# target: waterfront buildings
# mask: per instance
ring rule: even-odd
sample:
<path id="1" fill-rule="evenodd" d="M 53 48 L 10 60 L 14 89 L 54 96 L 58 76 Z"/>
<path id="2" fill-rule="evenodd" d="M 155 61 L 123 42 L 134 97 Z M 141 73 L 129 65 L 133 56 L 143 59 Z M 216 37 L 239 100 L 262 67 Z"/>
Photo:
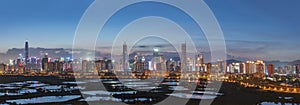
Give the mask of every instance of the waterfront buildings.
<path id="1" fill-rule="evenodd" d="M 251 60 L 247 61 L 239 61 L 231 60 L 234 62 L 227 63 L 227 60 L 219 60 L 215 62 L 210 62 L 204 63 L 204 57 L 200 54 L 196 54 L 193 56 L 187 56 L 187 47 L 186 43 L 181 43 L 181 48 L 180 59 L 176 59 L 168 58 L 161 52 L 159 48 L 154 48 L 151 56 L 142 55 L 136 55 L 132 58 L 129 57 L 126 41 L 123 45 L 123 49 L 122 58 L 119 63 L 112 59 L 106 58 L 94 60 L 92 59 L 84 59 L 80 58 L 74 59 L 70 57 L 62 57 L 52 58 L 46 51 L 42 51 L 43 57 L 29 56 L 29 44 L 27 40 L 25 42 L 24 54 L 17 55 L 16 59 L 10 59 L 8 64 L 1 63 L 0 68 L 0 74 L 8 73 L 13 74 L 27 74 L 32 72 L 45 73 L 56 73 L 61 74 L 69 72 L 86 73 L 95 73 L 121 71 L 123 70 L 133 72 L 143 72 L 147 70 L 152 71 L 165 70 L 170 73 L 185 71 L 190 72 L 196 72 L 209 74 L 220 73 L 227 73 L 241 75 L 252 75 L 256 77 L 262 78 L 266 76 L 272 77 L 275 75 L 290 75 L 294 76 L 299 77 L 299 64 L 288 65 L 284 66 L 275 67 L 275 65 L 271 64 L 259 59 L 255 61 Z"/>
<path id="2" fill-rule="evenodd" d="M 273 76 L 275 72 L 275 69 L 273 64 L 268 64 L 268 68 L 267 66 L 268 70 L 268 74 L 269 76 Z"/>
<path id="3" fill-rule="evenodd" d="M 129 57 L 128 53 L 127 46 L 126 42 L 124 42 L 123 47 L 123 52 L 122 57 L 123 55 L 122 62 L 122 67 L 124 71 L 130 69 L 128 67 L 129 65 L 128 60 L 129 62 Z"/>
<path id="4" fill-rule="evenodd" d="M 181 59 L 180 57 L 181 61 L 181 68 L 183 71 L 187 71 L 188 70 L 187 63 L 187 56 L 186 49 L 187 45 L 186 47 L 186 42 L 182 44 L 181 47 Z"/>

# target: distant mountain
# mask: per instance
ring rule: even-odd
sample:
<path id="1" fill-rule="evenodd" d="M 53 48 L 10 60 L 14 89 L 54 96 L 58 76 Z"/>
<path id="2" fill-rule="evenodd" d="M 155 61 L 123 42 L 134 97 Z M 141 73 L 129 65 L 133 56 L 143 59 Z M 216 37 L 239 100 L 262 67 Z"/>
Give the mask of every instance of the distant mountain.
<path id="1" fill-rule="evenodd" d="M 131 52 L 133 53 L 129 54 L 129 58 L 133 59 L 135 55 L 144 55 L 147 61 L 148 60 L 152 58 L 152 56 L 153 52 L 151 51 L 140 51 L 136 52 Z M 160 52 L 160 55 L 164 55 L 165 59 L 169 59 L 171 58 L 175 60 L 180 60 L 180 55 L 178 53 L 174 52 Z M 227 63 L 239 62 L 246 61 L 248 60 L 248 59 L 240 57 L 236 57 L 229 55 L 227 55 L 227 61 L 226 59 Z M 201 52 L 200 55 L 202 55 L 205 63 L 209 63 L 211 59 L 211 53 L 209 52 Z M 189 57 L 194 57 L 197 55 L 188 54 L 186 54 L 191 56 Z M 217 62 L 212 62 L 215 63 Z"/>
<path id="2" fill-rule="evenodd" d="M 296 60 L 291 62 L 288 64 L 291 65 L 300 64 L 300 60 Z"/>
<path id="3" fill-rule="evenodd" d="M 265 61 L 266 63 L 266 65 L 271 64 L 273 64 L 275 67 L 276 68 L 285 66 L 289 64 L 289 62 L 279 61 L 280 60 L 276 60 L 274 61 Z"/>
<path id="4" fill-rule="evenodd" d="M 225 62 L 228 64 L 234 63 L 243 62 L 238 60 L 232 59 L 230 59 Z"/>
<path id="5" fill-rule="evenodd" d="M 245 61 L 250 60 L 250 59 L 243 57 L 233 56 L 228 54 L 227 56 L 227 60 L 236 60 L 242 62 L 240 61 Z"/>
<path id="6" fill-rule="evenodd" d="M 65 57 L 69 57 L 73 56 L 71 54 L 71 50 L 60 48 L 29 48 L 29 57 L 35 57 L 40 58 L 44 57 L 45 54 L 48 53 L 49 57 L 56 58 Z M 15 60 L 16 59 L 19 57 L 23 57 L 25 56 L 24 53 L 24 48 L 14 48 L 10 49 L 7 49 L 9 50 L 5 53 L 0 54 L 0 62 L 3 63 L 1 62 L 8 63 L 9 61 L 9 59 Z"/>

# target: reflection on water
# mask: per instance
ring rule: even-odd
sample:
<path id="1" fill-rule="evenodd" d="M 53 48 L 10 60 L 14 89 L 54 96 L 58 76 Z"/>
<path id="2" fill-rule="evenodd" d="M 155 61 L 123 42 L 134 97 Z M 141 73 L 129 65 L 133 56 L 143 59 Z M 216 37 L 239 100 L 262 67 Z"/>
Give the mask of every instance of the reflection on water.
<path id="1" fill-rule="evenodd" d="M 130 88 L 141 87 L 145 87 L 150 85 L 140 84 L 128 84 L 124 86 L 126 86 L 126 87 Z"/>
<path id="2" fill-rule="evenodd" d="M 0 96 L 16 96 L 21 95 L 23 94 L 17 93 L 13 93 L 8 92 L 4 93 L 0 93 Z"/>
<path id="3" fill-rule="evenodd" d="M 81 101 L 109 101 L 122 102 L 122 100 L 120 99 L 109 96 L 89 96 L 91 97 L 87 97 L 84 99 L 78 100 Z"/>
<path id="4" fill-rule="evenodd" d="M 38 91 L 36 89 L 32 89 L 24 88 L 20 90 L 17 92 L 21 94 L 32 93 L 36 93 Z"/>
<path id="5" fill-rule="evenodd" d="M 135 98 L 133 99 L 126 99 L 122 102 L 135 102 L 139 101 L 143 102 L 146 101 L 150 101 L 151 103 L 152 99 L 153 98 Z"/>
<path id="6" fill-rule="evenodd" d="M 196 94 L 194 93 L 198 94 L 202 94 L 211 95 L 215 95 L 220 96 L 224 94 L 222 93 L 218 93 L 210 91 L 193 91 L 190 93 L 192 93 Z"/>
<path id="7" fill-rule="evenodd" d="M 278 99 L 282 101 L 280 103 L 278 100 L 274 102 L 266 102 L 268 101 L 259 103 L 259 105 L 298 105 L 300 104 L 290 103 L 290 101 L 291 103 L 294 98 L 295 97 L 283 97 L 279 96 Z"/>
<path id="8" fill-rule="evenodd" d="M 41 81 L 26 81 L 7 83 L 0 84 L 0 105 L 5 104 L 39 104 L 41 103 L 46 104 L 54 102 L 61 104 L 71 104 L 75 103 L 88 101 L 89 102 L 108 102 L 106 103 L 114 102 L 123 102 L 127 104 L 154 104 L 163 100 L 168 97 L 172 97 L 176 99 L 193 99 L 192 101 L 220 99 L 216 97 L 226 97 L 226 94 L 217 92 L 215 88 L 206 88 L 207 84 L 214 82 L 196 82 L 197 86 L 195 90 L 192 90 L 188 83 L 183 82 L 179 82 L 178 79 L 167 79 L 161 82 L 161 83 L 154 80 L 146 81 L 141 81 L 138 79 L 120 79 L 120 81 L 117 79 L 92 79 L 90 80 L 84 80 L 75 82 L 73 81 L 67 81 L 54 84 L 39 82 Z M 104 84 L 107 90 L 102 90 L 95 88 L 90 89 L 89 84 L 101 83 L 100 82 Z M 263 102 L 257 104 L 266 105 L 294 105 L 290 103 L 271 102 Z M 290 100 L 298 100 L 294 97 L 275 97 L 279 99 L 276 101 L 294 102 Z M 77 91 L 81 89 L 81 93 Z"/>
<path id="9" fill-rule="evenodd" d="M 62 92 L 80 90 L 85 89 L 85 87 L 69 85 L 53 85 L 42 83 L 38 81 L 26 81 L 22 82 L 17 82 L 2 84 L 0 84 L 0 96 L 17 96 L 29 94 L 36 93 L 40 93 L 57 92 Z"/>
<path id="10" fill-rule="evenodd" d="M 175 90 L 180 91 L 189 90 L 189 89 L 182 86 L 169 86 L 170 88 L 170 90 Z"/>
<path id="11" fill-rule="evenodd" d="M 139 79 L 120 79 L 120 82 L 116 79 L 95 79 L 91 80 L 87 80 L 74 82 L 66 81 L 59 84 L 51 84 L 43 83 L 39 81 L 29 81 L 8 83 L 4 84 L 0 84 L 0 97 L 11 96 L 15 96 L 14 100 L 10 99 L 5 100 L 6 103 L 13 104 L 11 103 L 20 104 L 34 104 L 41 103 L 64 102 L 69 101 L 69 100 L 81 102 L 83 101 L 94 102 L 100 101 L 123 102 L 130 104 L 141 103 L 151 104 L 156 103 L 162 101 L 169 96 L 174 97 L 180 98 L 201 99 L 213 99 L 224 94 L 208 91 L 206 92 L 198 89 L 194 90 L 190 90 L 188 87 L 179 85 L 178 80 L 174 79 L 175 80 L 169 79 L 160 83 L 155 80 L 151 81 L 139 81 Z M 105 85 L 107 90 L 99 90 L 95 89 L 88 90 L 87 85 L 92 84 L 98 83 L 101 82 Z M 81 94 L 86 97 L 81 97 L 80 93 L 73 94 L 73 91 L 77 91 L 82 89 Z M 179 91 L 182 93 L 171 93 L 174 91 Z M 17 99 L 17 96 L 22 96 L 24 98 Z M 29 94 L 36 94 L 32 96 L 26 97 Z M 44 96 L 48 94 L 52 94 L 49 96 Z M 203 94 L 209 94 L 204 96 Z"/>
<path id="12" fill-rule="evenodd" d="M 138 87 L 134 89 L 141 90 L 148 90 L 157 89 L 161 89 L 161 87 L 151 87 L 147 86 L 149 87 L 146 86 L 144 87 Z"/>
<path id="13" fill-rule="evenodd" d="M 282 103 L 268 102 L 263 102 L 259 104 L 262 105 L 295 105 L 291 103 L 286 103 L 282 104 Z"/>
<path id="14" fill-rule="evenodd" d="M 218 96 L 204 95 L 194 94 L 180 93 L 174 93 L 172 94 L 167 94 L 170 96 L 178 97 L 178 98 L 193 99 L 214 99 Z"/>
<path id="15" fill-rule="evenodd" d="M 70 95 L 68 96 L 48 96 L 33 98 L 25 99 L 9 100 L 5 101 L 8 103 L 23 104 L 36 104 L 45 103 L 60 102 L 64 102 L 68 101 L 78 98 L 82 97 L 79 95 Z"/>
<path id="16" fill-rule="evenodd" d="M 88 82 L 78 81 L 77 81 L 75 82 L 62 82 L 65 84 L 84 84 Z"/>
<path id="17" fill-rule="evenodd" d="M 127 85 L 140 85 L 151 84 L 153 82 L 127 82 L 123 84 Z"/>
<path id="18" fill-rule="evenodd" d="M 8 90 L 19 89 L 22 87 L 4 87 L 4 89 Z"/>
<path id="19" fill-rule="evenodd" d="M 293 99 L 293 97 L 279 97 L 279 99 L 285 99 L 286 100 Z"/>
<path id="20" fill-rule="evenodd" d="M 164 82 L 160 84 L 167 85 L 179 85 L 179 82 Z"/>
<path id="21" fill-rule="evenodd" d="M 96 90 L 94 91 L 84 91 L 80 92 L 83 94 L 90 95 L 108 95 L 123 94 L 136 94 L 137 91 L 130 91 L 116 92 L 110 92 L 102 90 Z"/>
<path id="22" fill-rule="evenodd" d="M 35 83 L 33 84 L 28 84 L 30 85 L 26 87 L 30 88 L 33 88 L 46 86 L 49 84 L 39 83 Z M 24 83 L 24 85 L 25 85 L 25 84 Z"/>
<path id="23" fill-rule="evenodd" d="M 82 91 L 82 94 L 84 94 L 85 98 L 80 100 L 81 101 L 87 101 L 91 102 L 98 101 L 105 101 L 124 102 L 128 104 L 134 104 L 139 103 L 150 104 L 148 103 L 154 104 L 158 102 L 162 101 L 169 96 L 173 97 L 191 99 L 201 100 L 202 99 L 214 99 L 218 96 L 224 95 L 222 93 L 218 93 L 211 91 L 206 91 L 208 92 L 203 91 L 206 89 L 200 90 L 200 86 L 196 91 L 192 90 L 185 86 L 180 86 L 178 80 L 176 79 L 169 79 L 160 83 L 154 80 L 152 81 L 141 81 L 138 79 L 120 79 L 120 82 L 116 79 L 101 79 L 102 81 L 101 82 L 105 84 L 107 90 L 109 91 L 103 90 L 89 90 L 91 91 L 86 90 Z M 183 93 L 171 93 L 174 91 L 180 91 Z M 202 83 L 201 86 L 205 86 Z M 211 89 L 209 90 L 213 90 L 215 89 Z M 202 94 L 207 94 L 205 95 Z"/>
<path id="24" fill-rule="evenodd" d="M 122 82 L 116 81 L 106 81 L 101 83 L 112 84 L 118 84 Z"/>

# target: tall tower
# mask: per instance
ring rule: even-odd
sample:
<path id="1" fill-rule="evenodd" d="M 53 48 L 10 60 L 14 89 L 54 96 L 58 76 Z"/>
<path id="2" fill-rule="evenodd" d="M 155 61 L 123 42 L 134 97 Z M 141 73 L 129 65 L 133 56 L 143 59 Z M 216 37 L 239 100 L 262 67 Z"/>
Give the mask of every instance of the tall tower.
<path id="1" fill-rule="evenodd" d="M 204 63 L 203 56 L 198 54 L 197 56 L 196 54 L 195 65 L 195 70 L 198 71 L 203 71 L 204 69 Z"/>
<path id="2" fill-rule="evenodd" d="M 28 45 L 28 41 L 26 39 L 25 44 L 25 63 L 26 65 L 29 61 L 29 52 Z"/>
<path id="3" fill-rule="evenodd" d="M 265 75 L 265 64 L 263 60 L 257 60 L 256 63 L 256 72 L 263 75 L 264 73 Z"/>
<path id="4" fill-rule="evenodd" d="M 42 60 L 42 70 L 44 71 L 48 71 L 48 54 L 47 52 Z"/>
<path id="5" fill-rule="evenodd" d="M 187 61 L 186 48 L 186 43 L 187 42 L 183 43 L 181 47 L 182 52 L 181 55 L 182 53 L 181 58 L 181 64 L 182 70 L 187 70 Z"/>
<path id="6" fill-rule="evenodd" d="M 123 66 L 123 70 L 127 70 L 128 68 L 128 59 L 129 61 L 128 57 L 129 59 L 128 55 L 129 57 L 127 50 L 127 46 L 126 42 L 124 42 L 123 47 L 123 60 L 122 58 L 123 61 L 122 62 Z"/>
<path id="7" fill-rule="evenodd" d="M 199 62 L 201 66 L 204 66 L 204 60 L 202 55 L 200 55 L 200 62 Z"/>
<path id="8" fill-rule="evenodd" d="M 152 63 L 151 67 L 152 65 L 152 70 L 158 70 L 158 67 L 156 66 L 158 66 L 160 62 L 159 49 L 155 48 L 154 50 L 153 48 L 153 56 L 152 61 L 151 65 Z"/>
<path id="9" fill-rule="evenodd" d="M 268 64 L 268 76 L 273 76 L 275 72 L 274 69 L 274 65 L 272 64 Z"/>
<path id="10" fill-rule="evenodd" d="M 153 57 L 158 57 L 159 56 L 158 52 L 159 50 L 155 48 L 154 50 L 153 48 Z"/>

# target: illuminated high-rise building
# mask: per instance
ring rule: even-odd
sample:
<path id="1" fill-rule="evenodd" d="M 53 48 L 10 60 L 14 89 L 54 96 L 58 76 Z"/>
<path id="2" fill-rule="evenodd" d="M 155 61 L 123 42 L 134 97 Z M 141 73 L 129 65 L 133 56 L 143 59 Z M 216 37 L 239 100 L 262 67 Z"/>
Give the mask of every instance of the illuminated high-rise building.
<path id="1" fill-rule="evenodd" d="M 291 74 L 295 74 L 295 71 L 292 65 L 286 65 L 284 69 L 285 69 L 285 74 L 289 74 L 287 75 Z"/>
<path id="2" fill-rule="evenodd" d="M 48 60 L 49 62 L 48 58 L 48 54 L 47 52 L 42 60 L 42 70 L 47 71 L 48 69 Z"/>
<path id="3" fill-rule="evenodd" d="M 182 71 L 188 70 L 187 69 L 187 61 L 186 48 L 186 42 L 182 44 L 181 49 L 181 67 Z"/>
<path id="4" fill-rule="evenodd" d="M 165 59 L 163 55 L 160 55 L 159 57 L 159 61 L 157 65 L 157 69 L 160 70 L 166 70 L 166 67 L 165 63 L 166 65 Z"/>
<path id="5" fill-rule="evenodd" d="M 193 60 L 190 58 L 188 56 L 186 61 L 187 67 L 187 71 L 192 71 L 193 69 L 193 62 L 190 62 Z"/>
<path id="6" fill-rule="evenodd" d="M 245 68 L 245 73 L 247 74 L 251 74 L 256 72 L 256 66 L 254 61 L 246 61 Z"/>
<path id="7" fill-rule="evenodd" d="M 25 63 L 26 65 L 29 61 L 29 51 L 28 46 L 29 48 L 28 41 L 26 39 L 25 44 Z"/>
<path id="8" fill-rule="evenodd" d="M 232 63 L 233 67 L 233 73 L 240 73 L 241 72 L 240 67 L 240 63 Z"/>
<path id="9" fill-rule="evenodd" d="M 296 75 L 299 75 L 299 71 L 300 65 L 298 64 L 296 64 L 295 67 L 295 71 Z"/>
<path id="10" fill-rule="evenodd" d="M 159 54 L 159 49 L 153 49 L 153 57 L 158 57 L 159 56 L 158 52 Z"/>
<path id="11" fill-rule="evenodd" d="M 268 64 L 268 76 L 273 76 L 275 72 L 274 69 L 274 65 L 272 64 Z"/>
<path id="12" fill-rule="evenodd" d="M 159 49 L 155 49 L 157 48 L 153 49 L 153 56 L 152 61 L 151 65 L 152 63 L 151 67 L 152 65 L 152 70 L 156 70 L 160 69 L 157 67 L 160 62 L 160 57 L 158 53 L 159 53 Z"/>
<path id="13" fill-rule="evenodd" d="M 0 65 L 0 74 L 3 74 L 6 70 L 7 65 L 3 63 L 1 64 Z"/>
<path id="14" fill-rule="evenodd" d="M 200 61 L 199 62 L 202 67 L 204 64 L 204 60 L 202 54 L 200 57 Z"/>
<path id="15" fill-rule="evenodd" d="M 277 73 L 282 74 L 284 73 L 282 72 L 284 72 L 282 67 L 280 66 L 279 68 L 278 66 Z"/>
<path id="16" fill-rule="evenodd" d="M 256 63 L 256 72 L 260 74 L 265 74 L 265 62 L 264 64 L 263 60 L 257 60 Z"/>
<path id="17" fill-rule="evenodd" d="M 205 71 L 209 74 L 213 73 L 212 72 L 212 64 L 210 63 L 208 63 L 206 67 L 207 71 Z"/>
<path id="18" fill-rule="evenodd" d="M 175 62 L 171 59 L 169 60 L 167 60 L 166 63 L 166 67 L 167 71 L 174 71 L 175 69 Z"/>
<path id="19" fill-rule="evenodd" d="M 229 73 L 234 73 L 234 64 L 228 64 L 226 68 L 226 72 Z"/>
<path id="20" fill-rule="evenodd" d="M 196 56 L 195 63 L 195 70 L 198 71 L 204 71 L 204 61 L 202 55 L 197 54 L 199 55 Z"/>
<path id="21" fill-rule="evenodd" d="M 217 63 L 217 73 L 226 73 L 226 70 L 225 72 L 226 68 L 226 62 L 222 60 L 218 60 Z"/>
<path id="22" fill-rule="evenodd" d="M 123 70 L 128 70 L 129 62 L 128 64 L 129 58 L 129 56 L 127 50 L 127 46 L 126 41 L 123 45 L 123 60 L 122 58 L 123 62 L 122 60 L 123 67 Z"/>
<path id="23" fill-rule="evenodd" d="M 238 68 L 240 68 L 240 72 L 238 73 L 245 74 L 246 74 L 246 67 L 245 69 L 246 65 L 243 61 L 243 63 L 240 63 L 240 67 Z"/>

